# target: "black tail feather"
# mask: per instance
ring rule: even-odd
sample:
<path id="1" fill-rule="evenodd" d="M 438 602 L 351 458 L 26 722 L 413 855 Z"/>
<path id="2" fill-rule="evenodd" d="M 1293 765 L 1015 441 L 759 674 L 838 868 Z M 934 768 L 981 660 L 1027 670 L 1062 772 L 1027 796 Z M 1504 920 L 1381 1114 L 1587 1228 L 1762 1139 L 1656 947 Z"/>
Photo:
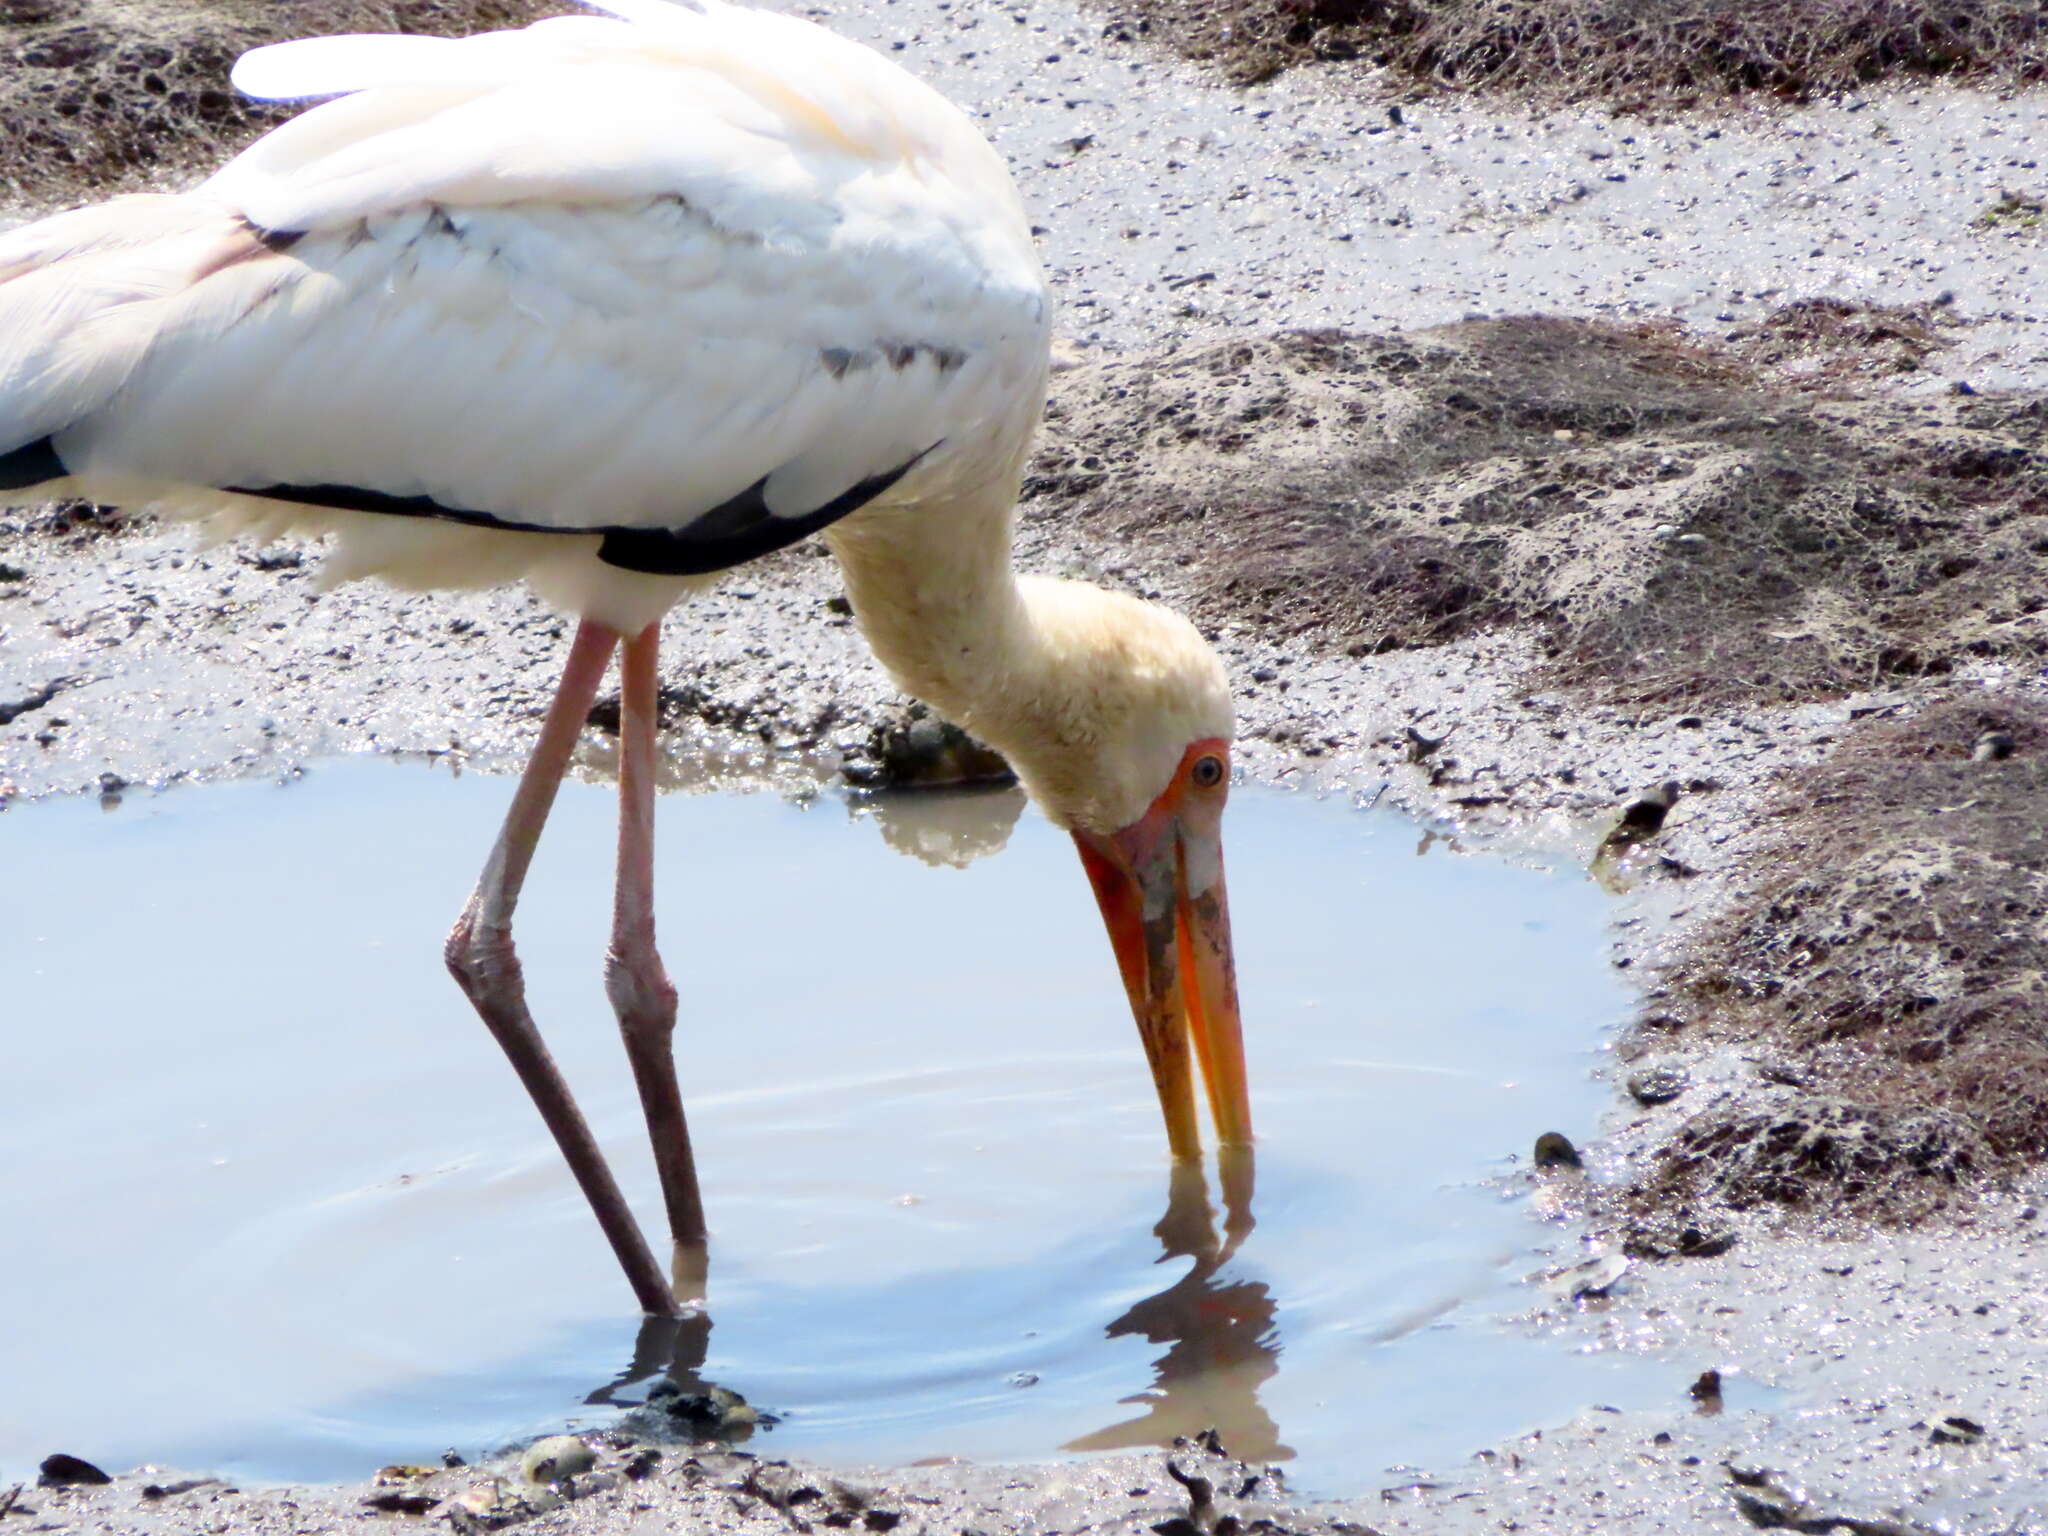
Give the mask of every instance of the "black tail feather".
<path id="1" fill-rule="evenodd" d="M 69 472 L 54 448 L 51 438 L 46 436 L 0 455 L 0 491 L 24 490 L 66 477 Z"/>

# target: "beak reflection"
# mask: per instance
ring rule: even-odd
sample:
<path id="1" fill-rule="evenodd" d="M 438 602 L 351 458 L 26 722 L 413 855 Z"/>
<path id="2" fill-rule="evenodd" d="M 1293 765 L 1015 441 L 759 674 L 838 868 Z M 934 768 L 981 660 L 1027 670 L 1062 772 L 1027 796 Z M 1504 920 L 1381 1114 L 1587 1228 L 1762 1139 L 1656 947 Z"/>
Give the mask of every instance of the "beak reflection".
<path id="1" fill-rule="evenodd" d="M 1225 1222 L 1220 1242 L 1213 1224 L 1207 1185 L 1199 1163 L 1182 1163 L 1174 1167 L 1167 1211 L 1155 1229 L 1163 1244 L 1162 1262 L 1191 1256 L 1194 1265 L 1171 1286 L 1139 1302 L 1106 1326 L 1106 1338 L 1138 1336 L 1166 1348 L 1153 1364 L 1153 1385 L 1124 1400 L 1144 1411 L 1066 1443 L 1065 1451 L 1101 1451 L 1172 1445 L 1176 1439 L 1214 1428 L 1236 1458 L 1255 1462 L 1287 1460 L 1294 1455 L 1258 1398 L 1259 1388 L 1280 1369 L 1275 1300 L 1264 1282 L 1230 1278 L 1222 1273 L 1250 1228 L 1251 1152 L 1226 1150 L 1221 1159 Z"/>

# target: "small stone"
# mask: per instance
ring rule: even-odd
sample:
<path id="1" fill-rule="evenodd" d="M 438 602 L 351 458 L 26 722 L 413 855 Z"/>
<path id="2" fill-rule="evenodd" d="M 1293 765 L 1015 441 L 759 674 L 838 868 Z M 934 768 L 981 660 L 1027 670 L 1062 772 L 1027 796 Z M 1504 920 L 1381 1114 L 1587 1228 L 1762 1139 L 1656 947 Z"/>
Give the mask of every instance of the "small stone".
<path id="1" fill-rule="evenodd" d="M 388 1490 L 362 1498 L 361 1502 L 365 1507 L 383 1513 L 423 1516 L 435 1508 L 441 1502 L 435 1494 Z"/>
<path id="2" fill-rule="evenodd" d="M 1583 1166 L 1578 1149 L 1562 1134 L 1554 1131 L 1544 1133 L 1538 1137 L 1534 1145 L 1533 1158 L 1536 1167 L 1540 1169 L 1571 1168 L 1578 1169 Z"/>
<path id="3" fill-rule="evenodd" d="M 759 1410 L 742 1400 L 736 1400 L 721 1409 L 718 1421 L 718 1427 L 721 1434 L 730 1437 L 742 1437 L 760 1423 L 762 1415 Z"/>
<path id="4" fill-rule="evenodd" d="M 647 1409 L 662 1414 L 676 1426 L 701 1439 L 745 1440 L 759 1424 L 778 1422 L 774 1415 L 762 1413 L 730 1389 L 714 1386 L 703 1392 L 688 1393 L 672 1381 L 661 1381 L 650 1389 L 646 1402 Z"/>
<path id="5" fill-rule="evenodd" d="M 956 727 L 932 715 L 923 705 L 912 703 L 876 725 L 859 750 L 865 760 L 843 764 L 842 775 L 854 786 L 865 789 L 914 789 L 1015 783 L 1014 773 L 1002 756 Z"/>
<path id="6" fill-rule="evenodd" d="M 1680 1231 L 1676 1250 L 1681 1256 L 1703 1258 L 1716 1257 L 1725 1253 L 1735 1246 L 1736 1238 L 1733 1233 L 1705 1231 L 1697 1227 L 1689 1226 Z"/>
<path id="7" fill-rule="evenodd" d="M 1956 1415 L 1945 1418 L 1931 1430 L 1930 1443 L 1939 1444 L 1974 1444 L 1983 1438 L 1985 1431 L 1983 1425 L 1966 1417 Z"/>
<path id="8" fill-rule="evenodd" d="M 1719 1414 L 1723 1405 L 1723 1390 L 1721 1373 L 1716 1369 L 1708 1369 L 1700 1374 L 1688 1389 L 1688 1394 L 1698 1406 L 1698 1411 L 1707 1414 Z"/>
<path id="9" fill-rule="evenodd" d="M 1680 797 L 1681 787 L 1677 781 L 1667 781 L 1644 792 L 1624 809 L 1616 826 L 1608 833 L 1601 846 L 1608 851 L 1624 848 L 1648 839 L 1662 830 L 1669 812 Z"/>
<path id="10" fill-rule="evenodd" d="M 594 1454 L 584 1441 L 574 1435 L 556 1435 L 543 1438 L 527 1448 L 521 1460 L 521 1476 L 527 1483 L 539 1486 L 555 1485 L 590 1470 L 595 1464 Z"/>
<path id="11" fill-rule="evenodd" d="M 1629 1261 L 1621 1254 L 1607 1254 L 1598 1257 L 1570 1272 L 1569 1296 L 1573 1301 L 1602 1300 L 1610 1296 L 1630 1268 Z"/>
<path id="12" fill-rule="evenodd" d="M 826 1492 L 801 1471 L 783 1461 L 767 1461 L 750 1464 L 740 1486 L 741 1490 L 778 1510 L 788 1511 L 794 1506 L 814 1503 L 825 1497 Z M 843 1510 L 847 1503 L 843 1496 L 834 1499 Z"/>
<path id="13" fill-rule="evenodd" d="M 2016 742 L 2010 734 L 2002 731 L 1990 730 L 1981 734 L 1974 743 L 1971 755 L 1972 760 L 1978 762 L 2003 761 L 2013 756 L 2016 750 Z"/>
<path id="14" fill-rule="evenodd" d="M 477 1483 L 457 1494 L 448 1502 L 451 1511 L 459 1511 L 463 1516 L 488 1521 L 501 1521 L 524 1506 L 520 1502 L 507 1496 L 502 1480 L 491 1478 L 485 1481 Z"/>
<path id="15" fill-rule="evenodd" d="M 1433 757 L 1456 730 L 1455 724 L 1441 735 L 1432 737 L 1421 732 L 1411 725 L 1404 728 L 1407 761 L 1420 764 Z"/>
<path id="16" fill-rule="evenodd" d="M 45 1487 L 58 1487 L 78 1485 L 107 1485 L 113 1481 L 111 1476 L 93 1464 L 73 1455 L 59 1452 L 48 1456 L 40 1463 L 38 1485 Z"/>
<path id="17" fill-rule="evenodd" d="M 1667 1103 L 1680 1097 L 1690 1086 L 1690 1077 L 1683 1069 L 1674 1067 L 1650 1068 L 1630 1076 L 1626 1085 L 1628 1093 L 1639 1103 L 1647 1107 Z"/>

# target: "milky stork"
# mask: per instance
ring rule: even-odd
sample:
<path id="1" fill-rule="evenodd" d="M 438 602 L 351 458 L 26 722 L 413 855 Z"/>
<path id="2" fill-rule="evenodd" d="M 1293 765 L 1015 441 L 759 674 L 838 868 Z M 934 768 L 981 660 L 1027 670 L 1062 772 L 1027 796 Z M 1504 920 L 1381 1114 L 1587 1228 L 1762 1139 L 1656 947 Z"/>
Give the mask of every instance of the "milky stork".
<path id="1" fill-rule="evenodd" d="M 445 945 L 448 965 L 534 1099 L 647 1311 L 666 1314 L 701 1292 L 706 1227 L 671 1047 L 677 998 L 654 946 L 652 832 L 658 630 L 663 614 L 732 566 L 822 531 L 840 562 L 864 634 L 899 686 L 1002 750 L 1048 818 L 1071 832 L 1103 913 L 1178 1160 L 1199 1156 L 1190 1045 L 1226 1147 L 1251 1139 L 1220 840 L 1233 723 L 1223 666 L 1184 618 L 1125 596 L 1011 570 L 1013 501 L 1046 388 L 1050 303 L 1027 223 L 1005 166 L 963 113 L 881 56 L 804 21 L 712 0 L 591 0 L 600 11 L 462 39 L 361 35 L 283 42 L 243 56 L 233 82 L 262 100 L 330 98 L 269 133 L 189 193 L 121 197 L 0 236 L 0 490 L 154 507 L 228 535 L 326 534 L 329 579 L 375 576 L 410 589 L 520 581 L 579 620 L 559 686 L 482 877 Z M 663 1275 L 529 1014 L 509 926 L 537 839 L 613 652 L 621 648 L 620 827 L 614 924 L 604 973 L 645 1111 L 677 1258 Z"/>

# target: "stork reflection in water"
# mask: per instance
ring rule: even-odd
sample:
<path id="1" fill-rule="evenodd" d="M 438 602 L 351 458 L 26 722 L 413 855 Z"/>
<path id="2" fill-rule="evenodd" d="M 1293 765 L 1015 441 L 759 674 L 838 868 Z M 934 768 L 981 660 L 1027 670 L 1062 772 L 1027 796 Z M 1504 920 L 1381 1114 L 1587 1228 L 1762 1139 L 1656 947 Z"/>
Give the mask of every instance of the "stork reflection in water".
<path id="1" fill-rule="evenodd" d="M 1232 1272 L 1232 1262 L 1253 1227 L 1251 1154 L 1226 1151 L 1219 1160 L 1223 1205 L 1220 1229 L 1203 1168 L 1183 1163 L 1172 1170 L 1167 1208 L 1153 1229 L 1160 1244 L 1159 1265 L 1190 1264 L 1172 1283 L 1133 1304 L 1104 1327 L 1105 1338 L 1139 1337 L 1165 1348 L 1152 1364 L 1152 1381 L 1121 1401 L 1142 1406 L 1143 1412 L 1066 1441 L 1064 1451 L 1099 1452 L 1171 1446 L 1179 1439 L 1215 1429 L 1236 1458 L 1257 1462 L 1284 1461 L 1295 1456 L 1259 1397 L 1260 1388 L 1280 1370 L 1276 1302 L 1266 1282 Z M 712 1314 L 698 1309 L 682 1316 L 643 1318 L 628 1365 L 585 1399 L 587 1405 L 648 1410 L 654 1432 L 714 1433 L 708 1402 L 735 1385 L 705 1375 L 714 1326 Z M 946 1453 L 943 1429 L 933 1429 L 933 1451 Z"/>

